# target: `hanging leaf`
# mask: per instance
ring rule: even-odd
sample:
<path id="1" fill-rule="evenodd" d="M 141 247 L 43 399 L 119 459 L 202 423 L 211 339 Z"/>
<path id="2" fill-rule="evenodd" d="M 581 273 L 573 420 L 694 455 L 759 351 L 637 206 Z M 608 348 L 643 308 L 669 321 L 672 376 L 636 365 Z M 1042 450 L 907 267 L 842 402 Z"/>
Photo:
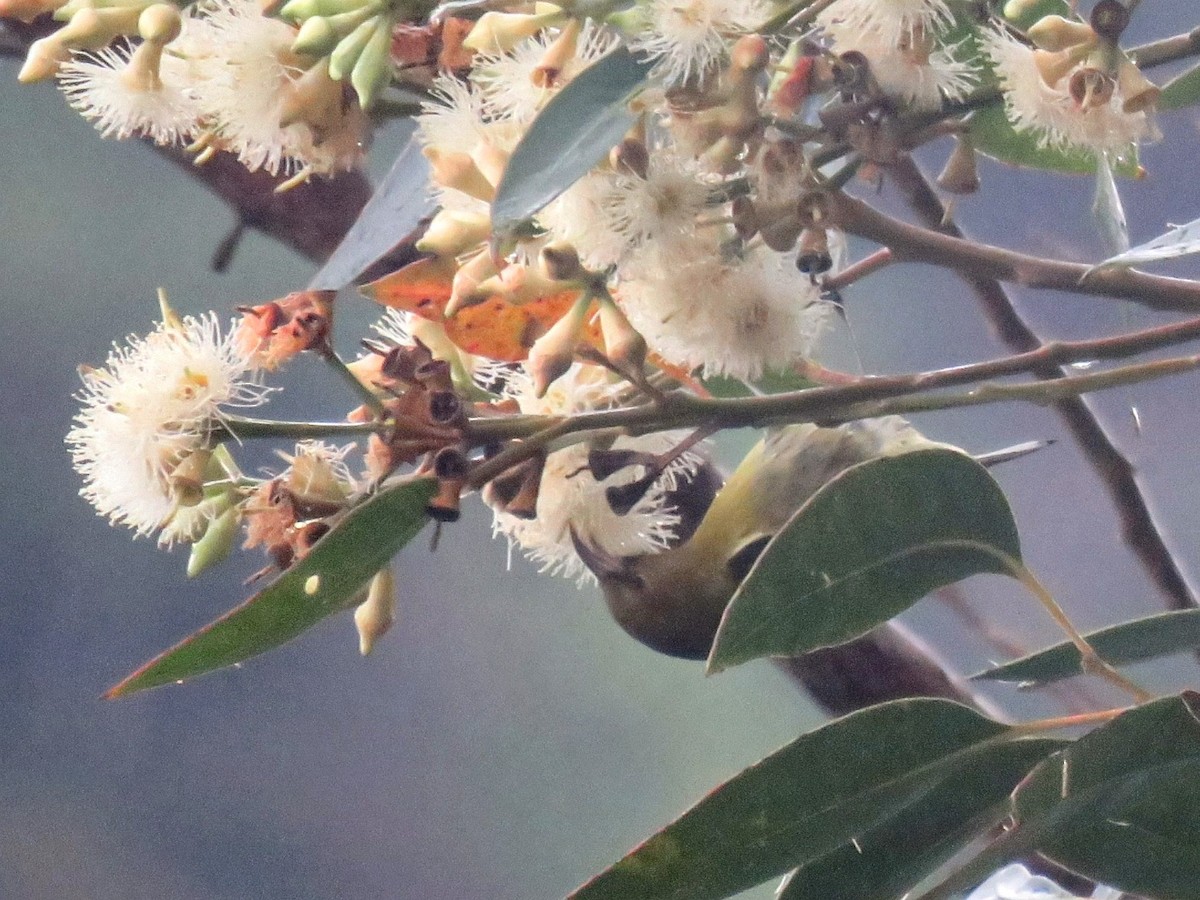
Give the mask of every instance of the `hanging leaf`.
<path id="1" fill-rule="evenodd" d="M 1077 174 L 1091 174 L 1097 172 L 1097 161 L 1094 154 L 1082 151 L 1043 146 L 1035 134 L 1014 129 L 1008 120 L 1002 105 L 997 104 L 977 111 L 968 121 L 971 135 L 977 150 L 999 161 L 1023 167 Z M 1118 161 L 1114 166 L 1115 173 L 1125 177 L 1138 177 L 1140 170 L 1135 152 L 1129 158 Z"/>
<path id="2" fill-rule="evenodd" d="M 1010 574 L 1009 564 L 1020 559 L 1019 541 L 1012 514 L 999 487 L 982 466 L 963 453 L 945 449 L 927 449 L 868 461 L 847 469 L 812 496 L 770 542 L 725 610 L 708 663 L 710 672 L 772 654 L 790 656 L 849 641 L 897 615 L 932 590 L 979 572 Z"/>
<path id="3" fill-rule="evenodd" d="M 428 192 L 429 178 L 428 165 L 415 139 L 410 138 L 385 177 L 337 248 L 309 283 L 309 290 L 339 290 L 354 281 L 374 263 L 411 235 L 423 218 L 432 215 L 435 205 Z"/>
<path id="4" fill-rule="evenodd" d="M 1097 268 L 1107 266 L 1122 266 L 1126 267 L 1159 260 L 1176 258 L 1200 252 L 1200 218 L 1183 225 L 1174 227 L 1159 237 L 1104 260 Z"/>
<path id="5" fill-rule="evenodd" d="M 720 786 L 682 816 L 569 896 L 574 900 L 711 900 L 744 890 L 795 867 L 827 856 L 879 823 L 893 821 L 950 782 L 979 777 L 978 788 L 988 797 L 1002 798 L 1034 761 L 1053 749 L 1053 742 L 1024 743 L 1017 751 L 1002 750 L 1010 730 L 964 706 L 940 699 L 919 698 L 881 704 L 841 718 L 805 735 Z"/>
<path id="6" fill-rule="evenodd" d="M 454 316 L 447 318 L 444 313 L 451 295 L 451 283 L 458 266 L 453 259 L 428 258 L 419 260 L 361 288 L 363 294 L 381 304 L 409 312 L 443 325 L 450 340 L 465 352 L 501 361 L 517 361 L 525 359 L 534 341 L 548 330 L 578 300 L 579 292 L 574 290 L 553 294 L 516 305 L 497 295 L 477 304 L 457 310 Z M 594 344 L 600 345 L 597 325 L 588 332 Z"/>
<path id="7" fill-rule="evenodd" d="M 1019 833 L 1023 831 L 1038 850 L 1073 871 L 1130 893 L 1168 900 L 1195 900 L 1200 877 L 1200 694 L 1188 692 L 1181 696 L 1165 698 L 1129 711 L 1041 763 L 1014 794 L 1013 811 Z"/>
<path id="8" fill-rule="evenodd" d="M 329 615 L 345 608 L 371 577 L 420 531 L 427 519 L 426 505 L 436 492 L 436 479 L 419 477 L 381 491 L 353 509 L 300 560 L 259 593 L 158 656 L 110 689 L 105 696 L 111 699 L 204 674 L 237 663 L 289 641 Z"/>
<path id="9" fill-rule="evenodd" d="M 1039 739 L 973 746 L 944 759 L 945 776 L 913 802 L 855 837 L 853 841 L 793 872 L 777 896 L 777 900 L 893 900 L 904 895 L 986 829 L 1000 822 L 1007 810 L 1004 801 L 1029 770 L 1048 755 L 1066 745 L 1064 741 Z"/>
<path id="10" fill-rule="evenodd" d="M 1163 85 L 1162 92 L 1158 99 L 1158 108 L 1163 110 L 1183 108 L 1200 102 L 1200 65 L 1196 65 L 1180 74 Z"/>
<path id="11" fill-rule="evenodd" d="M 605 157 L 609 150 L 619 142 L 634 124 L 635 117 L 628 107 L 629 98 L 642 84 L 652 64 L 636 57 L 623 47 L 618 47 L 572 80 L 547 104 L 521 139 L 509 160 L 491 206 L 493 234 L 499 237 L 509 234 L 578 180 Z"/>
<path id="12" fill-rule="evenodd" d="M 1121 253 L 1129 249 L 1130 243 L 1126 216 L 1116 183 L 1108 154 L 1101 154 L 1098 158 L 1096 189 L 1093 197 L 1092 214 L 1107 252 L 1112 253 Z"/>
<path id="13" fill-rule="evenodd" d="M 1161 613 L 1097 630 L 1085 635 L 1088 642 L 1104 660 L 1114 665 L 1125 665 L 1153 659 L 1200 647 L 1200 610 L 1193 609 Z M 1048 648 L 976 674 L 971 679 L 1043 684 L 1082 674 L 1079 650 L 1068 640 Z"/>

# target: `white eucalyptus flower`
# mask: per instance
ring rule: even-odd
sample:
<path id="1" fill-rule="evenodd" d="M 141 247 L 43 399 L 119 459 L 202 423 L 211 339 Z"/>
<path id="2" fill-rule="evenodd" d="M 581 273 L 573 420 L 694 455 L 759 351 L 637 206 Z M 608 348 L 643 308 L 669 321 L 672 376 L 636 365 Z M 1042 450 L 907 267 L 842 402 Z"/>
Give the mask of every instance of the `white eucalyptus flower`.
<path id="1" fill-rule="evenodd" d="M 507 53 L 476 54 L 470 79 L 481 91 L 489 107 L 502 117 L 525 123 L 530 122 L 554 94 L 589 66 L 612 50 L 617 42 L 615 35 L 589 21 L 575 35 L 561 29 L 554 32 L 546 31 L 522 41 Z M 561 61 L 553 58 L 559 42 L 572 37 L 573 47 L 561 48 L 569 51 Z"/>
<path id="2" fill-rule="evenodd" d="M 578 444 L 550 453 L 543 469 L 534 518 L 524 519 L 499 511 L 494 512 L 493 533 L 507 537 L 510 548 L 517 547 L 544 572 L 576 579 L 580 585 L 594 581 L 594 576 L 575 552 L 571 531 L 590 545 L 619 556 L 656 552 L 670 545 L 680 518 L 667 504 L 666 498 L 678 479 L 695 468 L 697 457 L 686 453 L 672 464 L 624 516 L 614 511 L 605 493 L 608 488 L 630 483 L 643 473 L 631 465 L 598 482 L 588 467 L 589 446 Z M 604 369 L 576 364 L 568 373 L 555 381 L 542 399 L 535 397 L 531 379 L 522 372 L 509 376 L 509 392 L 525 413 L 562 414 L 602 408 L 616 404 L 622 384 L 613 382 Z M 612 448 L 661 454 L 677 444 L 681 437 L 679 433 L 663 433 L 637 438 L 619 438 Z"/>
<path id="3" fill-rule="evenodd" d="M 128 526 L 144 536 L 163 528 L 180 506 L 170 477 L 177 466 L 205 447 L 214 426 L 221 421 L 224 408 L 254 406 L 264 401 L 266 390 L 248 375 L 249 360 L 228 335 L 223 336 L 214 313 L 197 318 L 188 317 L 177 323 L 164 323 L 146 337 L 130 336 L 124 346 L 114 346 L 103 368 L 85 371 L 79 399 L 83 407 L 66 439 L 76 469 L 83 477 L 82 496 L 114 524 Z M 171 543 L 173 532 L 164 532 L 164 542 Z"/>
<path id="4" fill-rule="evenodd" d="M 667 84 L 679 84 L 710 72 L 722 61 L 732 40 L 758 27 L 770 17 L 771 5 L 763 0 L 650 0 L 644 11 L 644 27 L 630 42 L 633 49 L 642 51 L 659 60 L 658 71 Z"/>
<path id="5" fill-rule="evenodd" d="M 1042 69 L 1037 64 L 1034 50 L 1006 33 L 993 30 L 982 32 L 983 47 L 995 66 L 997 77 L 1004 92 L 1005 108 L 1009 120 L 1017 130 L 1032 133 L 1043 146 L 1087 151 L 1096 154 L 1110 153 L 1118 158 L 1127 157 L 1138 143 L 1157 138 L 1157 130 L 1146 111 L 1125 112 L 1119 81 L 1106 101 L 1081 105 L 1069 92 L 1069 82 L 1075 69 L 1063 66 L 1053 72 L 1053 83 L 1048 83 Z"/>
<path id="6" fill-rule="evenodd" d="M 835 32 L 848 36 L 852 34 L 869 35 L 880 45 L 895 48 L 922 36 L 945 30 L 954 20 L 947 0 L 837 0 L 817 17 L 817 24 L 828 32 Z"/>
<path id="7" fill-rule="evenodd" d="M 200 111 L 187 92 L 188 83 L 182 65 L 176 60 L 165 58 L 155 72 L 143 71 L 130 65 L 136 51 L 125 42 L 88 53 L 78 53 L 60 68 L 56 79 L 70 106 L 94 124 L 104 138 L 125 139 L 142 134 L 160 145 L 178 144 L 188 139 L 197 131 Z"/>
<path id="8" fill-rule="evenodd" d="M 623 277 L 617 289 L 618 301 L 633 325 L 666 360 L 686 368 L 702 367 L 706 374 L 723 374 L 753 381 L 766 370 L 786 368 L 806 357 L 830 320 L 830 306 L 820 300 L 818 288 L 796 269 L 792 257 L 759 247 L 741 259 L 725 260 L 715 240 L 694 239 L 689 244 L 674 246 L 658 241 L 621 269 Z"/>

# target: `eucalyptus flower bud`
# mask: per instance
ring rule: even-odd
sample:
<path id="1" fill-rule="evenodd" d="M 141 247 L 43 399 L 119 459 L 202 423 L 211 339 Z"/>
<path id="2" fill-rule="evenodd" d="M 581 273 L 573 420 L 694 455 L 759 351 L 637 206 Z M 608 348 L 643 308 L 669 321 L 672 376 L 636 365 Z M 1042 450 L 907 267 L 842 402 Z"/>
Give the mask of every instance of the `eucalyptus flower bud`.
<path id="1" fill-rule="evenodd" d="M 173 4 L 163 3 L 156 3 L 144 9 L 138 19 L 138 34 L 146 41 L 162 44 L 175 40 L 179 35 L 181 30 L 182 18 L 178 9 Z"/>
<path id="2" fill-rule="evenodd" d="M 440 258 L 455 257 L 467 249 L 477 246 L 486 240 L 490 232 L 490 222 L 487 216 L 479 213 L 450 211 L 443 209 L 434 216 L 424 234 L 416 243 L 416 249 L 423 253 L 428 253 Z"/>
<path id="3" fill-rule="evenodd" d="M 367 110 L 372 107 L 379 94 L 391 79 L 392 67 L 390 56 L 391 39 L 391 20 L 386 17 L 379 17 L 368 41 L 358 57 L 350 74 L 350 81 L 359 101 L 360 109 Z"/>
<path id="4" fill-rule="evenodd" d="M 332 51 L 341 37 L 328 18 L 321 16 L 313 16 L 304 20 L 292 44 L 291 50 L 295 53 L 316 56 L 326 55 Z"/>
<path id="5" fill-rule="evenodd" d="M 372 578 L 369 585 L 366 598 L 354 611 L 354 623 L 359 636 L 359 647 L 361 655 L 366 656 L 370 654 L 377 640 L 391 628 L 395 621 L 396 597 L 394 576 L 390 566 L 376 573 Z"/>
<path id="6" fill-rule="evenodd" d="M 430 162 L 432 179 L 436 184 L 458 190 L 471 196 L 489 203 L 494 199 L 495 189 L 482 172 L 469 154 L 455 151 L 444 151 L 431 146 L 424 149 L 423 153 Z"/>
<path id="7" fill-rule="evenodd" d="M 1127 113 L 1141 112 L 1155 107 L 1162 92 L 1160 88 L 1148 79 L 1133 62 L 1123 56 L 1118 65 L 1117 76 L 1118 89 L 1122 99 L 1122 110 Z"/>
<path id="8" fill-rule="evenodd" d="M 582 21 L 576 18 L 566 21 L 558 35 L 546 50 L 531 76 L 532 83 L 539 88 L 548 89 L 556 86 L 563 70 L 576 54 L 578 40 L 582 27 Z"/>
<path id="9" fill-rule="evenodd" d="M 473 256 L 458 269 L 451 282 L 451 294 L 444 313 L 448 317 L 453 316 L 457 311 L 482 301 L 485 297 L 480 295 L 478 288 L 481 283 L 496 273 L 496 263 L 489 249 L 485 247 Z"/>
<path id="10" fill-rule="evenodd" d="M 535 396 L 539 398 L 543 397 L 551 384 L 568 371 L 574 359 L 575 350 L 581 339 L 587 311 L 591 302 L 584 296 L 543 335 L 535 341 L 528 356 L 527 367 L 532 377 Z"/>
<path id="11" fill-rule="evenodd" d="M 339 81 L 345 80 L 351 73 L 356 63 L 377 29 L 384 27 L 385 19 L 381 16 L 374 16 L 355 27 L 348 35 L 341 39 L 329 55 L 329 73 L 332 78 Z"/>
<path id="12" fill-rule="evenodd" d="M 980 185 L 976 160 L 976 153 L 972 142 L 966 136 L 958 136 L 955 142 L 954 148 L 943 169 L 936 179 L 938 185 L 948 192 L 954 194 L 970 194 L 976 192 Z"/>
<path id="13" fill-rule="evenodd" d="M 1089 25 L 1057 15 L 1046 15 L 1027 29 L 1026 34 L 1039 49 L 1055 52 L 1083 44 L 1091 44 L 1095 42 L 1096 34 Z"/>
<path id="14" fill-rule="evenodd" d="M 624 373 L 642 373 L 647 353 L 647 344 L 643 336 L 633 327 L 624 313 L 616 303 L 606 298 L 600 301 L 599 315 L 606 356 L 617 369 Z"/>
<path id="15" fill-rule="evenodd" d="M 463 46 L 471 50 L 490 53 L 503 53 L 510 50 L 523 40 L 538 33 L 542 28 L 560 21 L 563 15 L 561 11 L 540 14 L 508 13 L 491 11 L 485 13 L 476 23 L 463 42 Z"/>
<path id="16" fill-rule="evenodd" d="M 1034 64 L 1037 69 L 1042 80 L 1047 86 L 1053 87 L 1073 70 L 1079 64 L 1079 57 L 1074 50 L 1070 49 L 1054 52 L 1045 50 L 1035 49 L 1033 53 Z"/>
<path id="17" fill-rule="evenodd" d="M 193 543 L 187 564 L 186 573 L 189 578 L 194 578 L 221 562 L 230 554 L 236 539 L 242 515 L 239 507 L 233 503 L 229 493 L 221 495 L 228 498 L 228 507 L 208 521 L 203 535 Z"/>

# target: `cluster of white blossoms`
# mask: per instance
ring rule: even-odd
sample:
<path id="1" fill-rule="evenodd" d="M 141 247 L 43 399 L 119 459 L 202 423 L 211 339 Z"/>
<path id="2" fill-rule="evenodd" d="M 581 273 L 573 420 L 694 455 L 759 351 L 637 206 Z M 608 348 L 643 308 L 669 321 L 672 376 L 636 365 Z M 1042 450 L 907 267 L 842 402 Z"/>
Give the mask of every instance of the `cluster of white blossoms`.
<path id="1" fill-rule="evenodd" d="M 416 246 L 423 255 L 393 300 L 413 313 L 389 312 L 365 356 L 348 367 L 366 402 L 349 416 L 370 432 L 362 479 L 351 475 L 356 448 L 304 443 L 288 454 L 289 471 L 265 482 L 245 478 L 214 438 L 226 409 L 260 403 L 265 394 L 251 366 L 274 368 L 305 348 L 330 358 L 331 298 L 304 291 L 249 309 L 235 338 L 222 337 L 213 317 L 168 321 L 84 375 L 83 409 L 68 439 L 87 497 L 103 516 L 167 543 L 203 541 L 215 522 L 238 520 L 281 569 L 301 554 L 374 482 L 409 464 L 440 478 L 439 516 L 453 517 L 466 482 L 468 417 L 519 413 L 551 418 L 652 400 L 663 384 L 701 392 L 708 375 L 753 382 L 770 372 L 808 372 L 834 308 L 822 298 L 822 278 L 841 266 L 844 241 L 824 199 L 841 184 L 812 149 L 847 145 L 872 164 L 907 147 L 887 129 L 907 112 L 929 116 L 951 101 L 969 104 L 974 88 L 1000 87 L 1011 123 L 1048 146 L 1121 156 L 1152 135 L 1155 89 L 1119 50 L 1113 34 L 1079 20 L 1048 16 L 1021 36 L 971 17 L 976 5 L 952 0 L 832 0 L 804 28 L 776 42 L 759 33 L 781 10 L 764 0 L 652 0 L 594 19 L 551 4 L 487 11 L 473 23 L 442 17 L 406 26 L 440 49 L 416 124 L 439 209 Z M 360 102 L 429 54 L 390 46 L 395 9 L 346 0 L 344 13 L 316 0 L 290 0 L 273 13 L 252 0 L 202 0 L 185 10 L 147 0 L 112 0 L 100 10 L 77 0 L 0 0 L 0 13 L 17 8 L 27 17 L 52 9 L 68 25 L 33 46 L 21 78 L 57 77 L 69 100 L 105 134 L 229 152 L 250 168 L 308 176 L 357 165 L 370 124 Z M 546 570 L 584 579 L 576 541 L 613 556 L 655 552 L 680 537 L 671 494 L 701 465 L 694 453 L 672 453 L 686 436 L 666 433 L 560 445 L 486 485 L 496 530 Z M 512 154 L 552 99 L 622 44 L 653 61 L 648 81 L 632 101 L 629 131 L 605 157 L 511 234 L 492 234 L 490 210 Z M 978 187 L 969 139 L 960 139 L 956 189 Z"/>
<path id="2" fill-rule="evenodd" d="M 827 7 L 818 17 L 818 24 L 838 54 L 857 53 L 868 61 L 872 77 L 883 92 L 916 110 L 938 109 L 944 100 L 960 100 L 978 81 L 977 67 L 956 57 L 961 48 L 946 43 L 945 36 L 954 26 L 955 20 L 947 0 L 842 0 Z"/>
<path id="3" fill-rule="evenodd" d="M 589 445 L 577 443 L 549 454 L 544 461 L 533 515 L 517 516 L 498 506 L 494 508 L 493 533 L 505 536 L 545 572 L 575 579 L 581 584 L 596 580 L 575 551 L 576 539 L 616 557 L 661 551 L 672 543 L 680 520 L 668 497 L 679 479 L 688 479 L 700 459 L 690 451 L 670 460 L 661 473 L 627 509 L 617 510 L 608 495 L 610 489 L 631 486 L 644 474 L 640 465 L 627 465 L 601 478 L 589 466 Z M 506 394 L 516 401 L 522 413 L 561 415 L 619 406 L 624 386 L 601 368 L 576 364 L 541 397 L 536 396 L 532 380 L 522 373 L 510 374 Z M 656 455 L 669 452 L 685 435 L 674 432 L 663 432 L 638 438 L 618 437 L 606 450 Z"/>
<path id="4" fill-rule="evenodd" d="M 76 467 L 85 481 L 82 493 L 100 514 L 145 536 L 159 531 L 161 544 L 168 545 L 194 532 L 185 510 L 199 502 L 195 487 L 202 484 L 212 461 L 210 437 L 222 421 L 224 409 L 259 405 L 267 393 L 250 371 L 249 360 L 228 334 L 223 335 L 215 313 L 198 318 L 174 319 L 171 315 L 146 337 L 130 337 L 124 347 L 114 346 L 103 368 L 82 371 L 81 411 L 66 439 Z M 181 521 L 173 520 L 184 510 Z"/>
<path id="5" fill-rule="evenodd" d="M 1160 90 L 1141 75 L 1132 62 L 1121 56 L 1114 67 L 1098 67 L 1091 57 L 1104 54 L 1099 38 L 1089 26 L 1049 16 L 1044 27 L 1032 34 L 1039 45 L 1031 46 L 1000 30 L 984 31 L 982 41 L 1003 90 L 1006 114 L 1016 129 L 1034 134 L 1042 145 L 1083 151 L 1093 154 L 1109 154 L 1118 159 L 1130 157 L 1138 144 L 1158 137 L 1152 113 Z"/>
<path id="6" fill-rule="evenodd" d="M 222 150 L 234 155 L 248 169 L 295 176 L 290 183 L 359 166 L 369 138 L 369 121 L 354 98 L 330 75 L 328 61 L 296 51 L 297 29 L 281 20 L 265 16 L 256 0 L 203 0 L 182 13 L 174 5 L 130 0 L 98 11 L 89 6 L 61 6 L 58 14 L 71 16 L 67 26 L 34 44 L 19 77 L 25 82 L 55 77 L 71 105 L 94 124 L 103 136 L 122 139 L 141 135 L 161 145 L 190 145 L 202 161 Z M 114 33 L 119 36 L 111 46 L 95 46 L 112 39 Z"/>

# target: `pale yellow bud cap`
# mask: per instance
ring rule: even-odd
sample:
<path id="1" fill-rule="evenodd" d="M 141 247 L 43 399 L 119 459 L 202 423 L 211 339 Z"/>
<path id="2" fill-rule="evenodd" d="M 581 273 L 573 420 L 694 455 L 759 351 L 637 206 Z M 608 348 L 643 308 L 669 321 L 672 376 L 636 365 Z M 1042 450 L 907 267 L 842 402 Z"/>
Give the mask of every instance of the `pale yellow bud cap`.
<path id="1" fill-rule="evenodd" d="M 527 359 L 527 368 L 532 378 L 535 396 L 539 398 L 544 396 L 552 383 L 567 372 L 573 363 L 576 348 L 580 342 L 590 300 L 582 296 L 579 301 L 544 334 L 534 342 Z"/>
<path id="2" fill-rule="evenodd" d="M 1155 107 L 1162 92 L 1161 88 L 1152 82 L 1128 58 L 1123 58 L 1118 65 L 1117 78 L 1118 87 L 1122 100 L 1122 110 L 1127 113 L 1141 112 Z"/>
<path id="3" fill-rule="evenodd" d="M 1096 35 L 1090 26 L 1085 23 L 1068 19 L 1058 15 L 1048 15 L 1039 20 L 1026 31 L 1027 35 L 1041 50 L 1058 51 L 1082 44 L 1090 45 L 1096 41 Z"/>
<path id="4" fill-rule="evenodd" d="M 495 190 L 469 154 L 453 151 L 446 151 L 433 147 L 427 147 L 422 151 L 431 164 L 431 174 L 434 182 L 444 187 L 448 187 L 489 203 L 494 199 Z"/>
<path id="5" fill-rule="evenodd" d="M 390 567 L 379 571 L 371 580 L 365 601 L 357 607 L 354 613 L 354 621 L 359 637 L 359 645 L 360 653 L 365 656 L 370 654 L 377 640 L 391 628 L 395 620 L 396 601 L 394 577 Z"/>
<path id="6" fill-rule="evenodd" d="M 490 220 L 485 214 L 441 210 L 433 218 L 424 235 L 416 243 L 416 248 L 421 252 L 435 255 L 440 258 L 455 256 L 486 241 L 490 231 Z"/>
<path id="7" fill-rule="evenodd" d="M 138 33 L 146 41 L 163 44 L 174 40 L 180 35 L 182 19 L 179 9 L 172 4 L 164 3 L 157 3 L 145 8 L 138 19 Z"/>
<path id="8" fill-rule="evenodd" d="M 561 10 L 556 9 L 552 12 L 531 15 L 520 13 L 486 12 L 476 23 L 462 43 L 465 48 L 476 51 L 494 53 L 502 53 L 510 50 L 523 40 L 536 34 L 543 28 L 557 23 L 562 17 Z"/>

